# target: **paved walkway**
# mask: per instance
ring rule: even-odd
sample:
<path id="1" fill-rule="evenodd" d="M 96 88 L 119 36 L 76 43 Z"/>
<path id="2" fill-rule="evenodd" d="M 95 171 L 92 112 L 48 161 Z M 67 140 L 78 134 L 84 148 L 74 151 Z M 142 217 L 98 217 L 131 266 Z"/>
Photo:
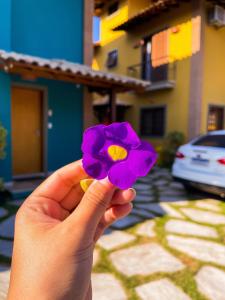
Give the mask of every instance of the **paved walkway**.
<path id="1" fill-rule="evenodd" d="M 167 170 L 155 169 L 152 173 L 138 182 L 135 186 L 137 193 L 137 197 L 134 202 L 134 208 L 130 216 L 118 222 L 99 240 L 94 253 L 94 261 L 92 279 L 94 300 L 150 300 L 225 300 L 225 203 L 212 199 L 201 199 L 197 195 L 188 196 L 181 185 L 172 181 L 170 174 Z M 0 209 L 0 300 L 5 300 L 9 275 L 9 263 L 12 249 L 14 214 L 21 202 L 19 201 Z"/>

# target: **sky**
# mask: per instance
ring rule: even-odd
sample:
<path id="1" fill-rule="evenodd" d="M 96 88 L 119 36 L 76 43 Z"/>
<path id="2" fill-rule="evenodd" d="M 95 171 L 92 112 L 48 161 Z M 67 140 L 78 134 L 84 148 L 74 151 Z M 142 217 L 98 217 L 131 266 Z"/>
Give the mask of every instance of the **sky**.
<path id="1" fill-rule="evenodd" d="M 93 21 L 93 41 L 94 43 L 99 41 L 100 37 L 100 19 L 98 17 L 94 16 Z"/>

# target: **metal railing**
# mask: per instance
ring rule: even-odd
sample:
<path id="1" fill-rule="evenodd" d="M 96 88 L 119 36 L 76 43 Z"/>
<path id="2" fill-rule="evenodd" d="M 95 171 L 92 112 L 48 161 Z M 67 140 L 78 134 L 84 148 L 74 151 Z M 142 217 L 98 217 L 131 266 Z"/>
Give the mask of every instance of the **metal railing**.
<path id="1" fill-rule="evenodd" d="M 153 84 L 155 83 L 166 82 L 176 82 L 177 72 L 177 63 L 175 62 L 167 64 L 157 67 L 153 68 L 151 64 L 151 61 L 146 61 L 148 62 L 143 61 L 142 63 L 135 64 L 128 67 L 127 70 L 127 75 L 138 79 L 141 79 L 149 81 Z"/>

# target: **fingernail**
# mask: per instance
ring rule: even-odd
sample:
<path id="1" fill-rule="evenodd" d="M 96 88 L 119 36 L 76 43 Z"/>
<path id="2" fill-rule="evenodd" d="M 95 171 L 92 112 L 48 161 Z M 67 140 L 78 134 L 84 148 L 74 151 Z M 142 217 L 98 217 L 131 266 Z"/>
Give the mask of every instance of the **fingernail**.
<path id="1" fill-rule="evenodd" d="M 129 188 L 129 189 L 133 194 L 133 198 L 135 198 L 137 193 L 136 194 L 136 190 L 133 188 Z"/>
<path id="2" fill-rule="evenodd" d="M 106 178 L 99 180 L 100 183 L 104 185 L 109 185 L 113 186 L 113 184 L 109 181 L 108 177 L 104 177 Z"/>

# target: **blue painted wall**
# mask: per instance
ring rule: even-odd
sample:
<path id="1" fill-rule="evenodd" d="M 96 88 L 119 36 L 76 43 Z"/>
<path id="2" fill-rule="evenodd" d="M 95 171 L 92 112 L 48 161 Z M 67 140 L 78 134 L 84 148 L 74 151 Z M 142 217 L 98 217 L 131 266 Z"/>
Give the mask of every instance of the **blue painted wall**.
<path id="1" fill-rule="evenodd" d="M 0 160 L 0 177 L 4 177 L 5 181 L 10 181 L 11 179 L 11 120 L 10 118 L 11 114 L 11 110 L 10 83 L 10 77 L 6 74 L 2 72 L 0 72 L 0 120 L 2 124 L 6 129 L 8 131 L 7 140 L 7 144 L 6 151 L 7 155 L 5 159 L 4 160 Z"/>
<path id="2" fill-rule="evenodd" d="M 73 161 L 81 158 L 81 153 L 82 125 L 83 116 L 82 109 L 82 88 L 78 89 L 75 85 L 61 82 L 48 81 L 48 96 L 49 100 L 48 105 L 53 112 L 53 116 L 48 119 L 53 124 L 53 128 L 48 130 L 48 170 L 51 171 L 55 170 L 60 167 Z M 40 81 L 44 83 L 47 81 Z"/>
<path id="3" fill-rule="evenodd" d="M 83 62 L 83 0 L 0 0 L 0 49 L 10 50 L 18 52 L 50 58 L 65 59 L 81 63 Z M 32 82 L 33 85 L 41 85 L 46 87 L 48 91 L 48 108 L 53 110 L 53 116 L 49 118 L 49 122 L 52 122 L 53 128 L 48 130 L 48 171 L 53 171 L 60 167 L 81 157 L 81 152 L 80 148 L 82 136 L 83 114 L 82 107 L 83 93 L 82 88 L 78 88 L 73 84 L 63 82 L 40 79 L 36 82 Z M 0 120 L 8 131 L 7 144 L 7 155 L 6 159 L 0 162 L 0 176 L 4 177 L 5 181 L 12 181 L 11 143 L 11 82 L 31 83 L 22 81 L 20 78 L 15 76 L 11 77 L 7 74 L 0 72 Z"/>
<path id="4" fill-rule="evenodd" d="M 11 82 L 25 84 L 27 87 L 35 85 L 45 87 L 48 92 L 48 109 L 51 109 L 53 113 L 52 117 L 48 117 L 48 122 L 53 124 L 52 129 L 47 129 L 47 166 L 49 173 L 69 163 L 81 158 L 81 146 L 83 123 L 82 115 L 83 117 L 82 107 L 83 91 L 82 87 L 77 87 L 73 84 L 56 81 L 41 79 L 34 83 L 27 82 L 22 80 L 18 77 L 14 76 L 12 78 L 7 74 L 0 72 L 0 119 L 3 125 L 8 130 L 6 151 L 7 155 L 5 159 L 0 161 L 0 177 L 3 177 L 5 181 L 12 181 L 11 134 L 11 98 L 10 94 L 11 86 Z"/>
<path id="5" fill-rule="evenodd" d="M 0 0 L 0 49 L 9 50 L 11 49 L 11 0 Z"/>
<path id="6" fill-rule="evenodd" d="M 12 48 L 14 51 L 50 58 L 66 59 L 76 62 L 83 62 L 83 0 L 18 0 L 12 0 Z M 9 0 L 5 0 L 7 3 Z"/>

